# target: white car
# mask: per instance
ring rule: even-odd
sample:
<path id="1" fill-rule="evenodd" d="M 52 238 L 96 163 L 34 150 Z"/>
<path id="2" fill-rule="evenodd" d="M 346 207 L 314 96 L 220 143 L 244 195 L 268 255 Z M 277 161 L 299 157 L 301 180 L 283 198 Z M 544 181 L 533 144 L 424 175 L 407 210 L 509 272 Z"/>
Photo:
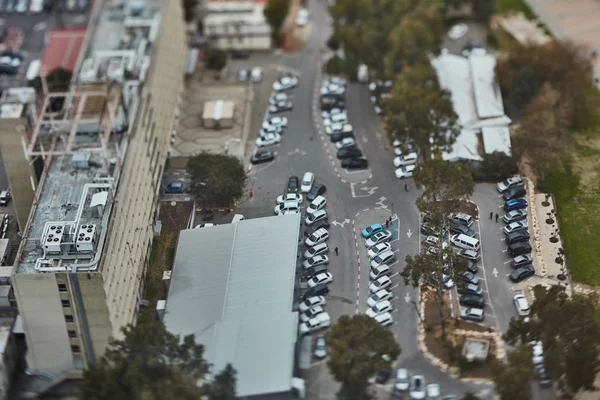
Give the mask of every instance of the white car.
<path id="1" fill-rule="evenodd" d="M 381 325 L 385 327 L 391 325 L 394 321 L 392 316 L 390 312 L 387 312 L 376 315 L 374 318 L 374 320 L 381 324 Z"/>
<path id="2" fill-rule="evenodd" d="M 43 0 L 31 0 L 29 10 L 34 13 L 37 13 L 42 11 L 44 2 Z"/>
<path id="3" fill-rule="evenodd" d="M 381 265 L 379 266 L 371 269 L 369 276 L 371 280 L 375 280 L 383 276 L 385 276 L 390 275 L 392 271 L 390 267 L 387 265 Z"/>
<path id="4" fill-rule="evenodd" d="M 309 213 L 305 219 L 305 224 L 308 226 L 312 225 L 315 222 L 329 218 L 328 217 L 327 212 L 324 210 L 318 210 L 312 213 Z"/>
<path id="5" fill-rule="evenodd" d="M 392 308 L 390 301 L 386 300 L 377 303 L 366 311 L 366 315 L 367 315 L 372 318 L 379 314 L 386 312 L 391 312 L 393 308 Z"/>
<path id="6" fill-rule="evenodd" d="M 304 261 L 302 265 L 304 269 L 308 269 L 319 265 L 327 264 L 329 260 L 327 255 L 316 255 L 314 256 L 309 258 Z"/>
<path id="7" fill-rule="evenodd" d="M 342 95 L 344 94 L 346 90 L 344 86 L 336 84 L 337 83 L 324 83 L 321 89 L 320 94 L 323 95 L 332 95 L 330 94 L 338 95 Z"/>
<path id="8" fill-rule="evenodd" d="M 514 296 L 514 303 L 517 310 L 519 316 L 529 316 L 530 312 L 530 308 L 528 302 L 526 298 L 523 294 L 519 294 Z"/>
<path id="9" fill-rule="evenodd" d="M 378 255 L 384 252 L 392 250 L 391 249 L 391 244 L 387 242 L 377 244 L 369 249 L 368 254 L 369 258 L 372 259 Z"/>
<path id="10" fill-rule="evenodd" d="M 342 113 L 333 115 L 330 117 L 323 120 L 323 124 L 327 127 L 328 126 L 337 123 L 344 123 L 344 124 L 348 122 L 348 117 L 346 113 Z"/>
<path id="11" fill-rule="evenodd" d="M 327 111 L 323 111 L 321 114 L 322 118 L 325 119 L 331 118 L 334 115 L 343 113 L 347 112 L 345 110 L 338 108 L 332 108 L 331 110 Z"/>
<path id="12" fill-rule="evenodd" d="M 464 23 L 460 23 L 455 25 L 449 30 L 448 34 L 448 38 L 452 40 L 456 40 L 459 39 L 465 35 L 468 31 L 469 27 Z"/>
<path id="13" fill-rule="evenodd" d="M 384 289 L 382 289 L 370 295 L 367 300 L 367 305 L 370 307 L 374 306 L 377 303 L 382 301 L 389 300 L 393 297 L 392 293 Z"/>
<path id="14" fill-rule="evenodd" d="M 407 369 L 403 368 L 401 368 L 397 370 L 396 379 L 395 385 L 394 385 L 396 390 L 399 391 L 403 392 L 408 390 L 410 385 L 410 378 Z"/>
<path id="15" fill-rule="evenodd" d="M 288 121 L 287 117 L 277 116 L 269 118 L 267 120 L 263 121 L 263 128 L 271 126 L 279 126 L 283 128 L 288 126 Z"/>
<path id="16" fill-rule="evenodd" d="M 385 230 L 380 232 L 379 232 L 369 238 L 366 242 L 366 247 L 370 249 L 372 247 L 380 243 L 385 242 L 386 242 L 391 238 L 392 234 L 389 230 Z"/>
<path id="17" fill-rule="evenodd" d="M 284 203 L 278 204 L 274 209 L 274 213 L 279 216 L 292 214 L 296 214 L 300 212 L 300 207 L 297 201 L 288 201 Z"/>
<path id="18" fill-rule="evenodd" d="M 273 90 L 278 91 L 282 91 L 291 89 L 296 87 L 298 83 L 298 78 L 294 76 L 282 76 L 278 81 L 274 82 L 272 86 Z"/>
<path id="19" fill-rule="evenodd" d="M 313 233 L 305 240 L 305 244 L 310 247 L 312 247 L 316 245 L 324 242 L 328 240 L 329 239 L 329 235 L 328 231 L 324 228 L 319 228 L 318 230 Z"/>
<path id="20" fill-rule="evenodd" d="M 309 193 L 312 188 L 314 181 L 314 174 L 311 172 L 306 172 L 303 177 L 301 183 L 301 187 L 300 189 L 302 193 Z"/>
<path id="21" fill-rule="evenodd" d="M 337 149 L 341 149 L 347 147 L 355 146 L 356 144 L 355 140 L 351 137 L 346 137 L 348 138 L 343 138 L 342 140 L 335 143 L 336 150 Z"/>
<path id="22" fill-rule="evenodd" d="M 300 205 L 303 201 L 303 195 L 298 193 L 286 193 L 288 194 L 281 195 L 276 198 L 276 204 L 280 204 L 284 203 L 288 201 L 296 201 Z"/>
<path id="23" fill-rule="evenodd" d="M 399 156 L 394 159 L 394 165 L 395 167 L 399 167 L 409 165 L 416 164 L 416 163 L 418 159 L 418 154 L 415 152 L 413 152 L 408 154 Z"/>
<path id="24" fill-rule="evenodd" d="M 299 308 L 299 312 L 304 312 L 311 308 L 315 307 L 316 306 L 322 306 L 326 304 L 326 300 L 324 296 L 313 296 L 300 303 Z"/>
<path id="25" fill-rule="evenodd" d="M 308 259 L 315 256 L 324 254 L 329 252 L 329 248 L 327 244 L 325 243 L 321 243 L 317 245 L 312 247 L 311 247 L 305 251 L 303 255 L 305 259 Z"/>
<path id="26" fill-rule="evenodd" d="M 391 279 L 387 276 L 383 276 L 374 281 L 369 287 L 370 292 L 372 293 L 376 293 L 383 289 L 385 289 L 392 285 Z"/>
<path id="27" fill-rule="evenodd" d="M 333 281 L 333 277 L 331 273 L 329 272 L 324 272 L 315 276 L 309 280 L 308 281 L 308 285 L 309 287 L 313 287 L 320 284 L 327 284 Z"/>
<path id="28" fill-rule="evenodd" d="M 533 363 L 534 365 L 543 364 L 544 360 L 544 354 L 543 345 L 541 341 L 534 341 L 530 343 L 532 345 L 533 353 Z"/>
<path id="29" fill-rule="evenodd" d="M 523 178 L 517 175 L 508 178 L 505 180 L 501 182 L 497 183 L 497 188 L 498 192 L 502 193 L 509 189 L 510 188 L 519 184 L 523 183 Z"/>
<path id="30" fill-rule="evenodd" d="M 281 141 L 281 135 L 277 133 L 271 133 L 273 134 L 268 134 L 264 136 L 259 137 L 255 142 L 257 147 L 264 147 L 276 145 L 280 143 Z"/>
<path id="31" fill-rule="evenodd" d="M 444 274 L 442 274 L 442 280 L 444 284 L 444 287 L 448 290 L 452 289 L 453 286 L 454 288 L 454 281 L 448 276 Z"/>
<path id="32" fill-rule="evenodd" d="M 393 251 L 386 251 L 374 257 L 370 262 L 371 269 L 372 268 L 376 268 L 383 265 L 388 265 L 395 261 L 395 255 Z"/>
<path id="33" fill-rule="evenodd" d="M 325 127 L 325 132 L 329 135 L 333 135 L 337 133 L 352 133 L 353 131 L 353 127 L 351 124 L 344 122 L 335 122 Z"/>
<path id="34" fill-rule="evenodd" d="M 304 8 L 300 8 L 297 13 L 295 22 L 297 26 L 299 26 L 303 27 L 307 25 L 309 21 L 309 17 L 310 15 L 308 9 Z"/>
<path id="35" fill-rule="evenodd" d="M 395 174 L 396 178 L 401 179 L 412 177 L 416 168 L 416 167 L 415 163 L 411 165 L 405 165 L 400 167 L 395 170 Z"/>
<path id="36" fill-rule="evenodd" d="M 281 134 L 282 130 L 283 129 L 279 126 L 273 125 L 275 126 L 262 127 L 260 131 L 259 132 L 259 137 L 265 136 L 271 134 Z"/>
<path id="37" fill-rule="evenodd" d="M 321 210 L 326 206 L 327 202 L 326 200 L 323 196 L 319 195 L 309 204 L 306 210 L 307 214 L 312 214 L 316 212 L 317 211 Z"/>
<path id="38" fill-rule="evenodd" d="M 218 225 L 214 223 L 202 223 L 195 226 L 195 229 L 198 229 L 208 227 L 213 227 Z"/>
<path id="39" fill-rule="evenodd" d="M 411 378 L 410 387 L 410 398 L 416 400 L 422 400 L 426 398 L 426 389 L 425 378 L 420 375 L 416 375 Z"/>
<path id="40" fill-rule="evenodd" d="M 263 77 L 263 72 L 262 68 L 258 67 L 253 67 L 250 75 L 252 82 L 257 83 L 261 82 Z"/>
<path id="41" fill-rule="evenodd" d="M 301 334 L 306 334 L 324 328 L 329 327 L 331 323 L 331 319 L 328 313 L 324 312 L 319 314 L 315 317 L 306 322 L 300 323 L 299 329 Z"/>
<path id="42" fill-rule="evenodd" d="M 427 399 L 430 400 L 441 400 L 440 388 L 439 384 L 432 383 L 434 384 L 428 384 L 426 387 Z"/>
<path id="43" fill-rule="evenodd" d="M 319 314 L 324 312 L 323 306 L 317 305 L 305 311 L 304 313 L 300 314 L 300 319 L 302 322 L 306 322 L 313 318 L 314 318 Z"/>
<path id="44" fill-rule="evenodd" d="M 524 220 L 512 222 L 503 228 L 505 234 L 508 234 L 515 231 L 523 229 L 528 229 L 528 223 L 527 219 Z"/>
<path id="45" fill-rule="evenodd" d="M 274 105 L 278 103 L 278 102 L 282 102 L 289 101 L 289 96 L 285 93 L 275 93 L 271 95 L 269 99 L 269 105 Z"/>

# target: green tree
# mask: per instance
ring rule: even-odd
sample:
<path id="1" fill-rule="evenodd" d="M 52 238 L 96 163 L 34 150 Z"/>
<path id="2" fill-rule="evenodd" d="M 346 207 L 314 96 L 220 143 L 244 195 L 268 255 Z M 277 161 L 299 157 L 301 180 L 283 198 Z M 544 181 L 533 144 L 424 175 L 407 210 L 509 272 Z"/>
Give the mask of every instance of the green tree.
<path id="1" fill-rule="evenodd" d="M 231 364 L 227 364 L 225 368 L 220 373 L 216 375 L 211 384 L 208 400 L 236 400 L 235 392 L 237 379 L 236 376 L 236 371 Z"/>
<path id="2" fill-rule="evenodd" d="M 290 5 L 290 0 L 269 0 L 263 10 L 264 15 L 272 30 L 272 36 L 275 41 L 279 42 L 280 33 L 289 11 Z"/>
<path id="3" fill-rule="evenodd" d="M 193 21 L 196 16 L 196 10 L 198 6 L 198 0 L 182 0 L 182 5 L 184 13 L 184 20 L 189 23 L 189 22 Z"/>
<path id="4" fill-rule="evenodd" d="M 204 377 L 210 368 L 204 359 L 204 349 L 202 345 L 196 344 L 193 335 L 186 336 L 181 341 L 179 336 L 169 333 L 161 322 L 151 322 L 130 326 L 123 329 L 124 339 L 112 341 L 104 356 L 95 364 L 85 371 L 81 388 L 81 399 L 90 400 L 110 400 L 119 399 L 148 400 L 171 399 L 196 400 L 204 393 L 204 389 L 198 388 L 196 382 Z"/>
<path id="5" fill-rule="evenodd" d="M 495 12 L 495 0 L 472 0 L 472 11 L 476 21 L 484 23 L 487 23 Z"/>
<path id="6" fill-rule="evenodd" d="M 46 84 L 49 92 L 56 92 L 67 91 L 69 87 L 72 76 L 72 72 L 63 68 L 56 68 L 49 73 L 46 77 Z M 38 92 L 42 92 L 42 84 L 41 79 L 39 76 L 28 82 L 29 86 L 33 87 Z"/>
<path id="7" fill-rule="evenodd" d="M 389 368 L 399 355 L 401 350 L 394 338 L 392 333 L 367 315 L 362 314 L 352 316 L 344 315 L 334 324 L 326 334 L 329 351 L 329 359 L 327 363 L 330 370 L 335 379 L 342 384 L 339 396 L 347 400 L 362 400 L 369 399 L 368 388 L 368 379 L 374 375 L 380 368 Z"/>
<path id="8" fill-rule="evenodd" d="M 242 197 L 243 192 L 246 180 L 246 175 L 243 167 L 241 163 L 236 157 L 225 155 L 204 152 L 189 159 L 187 169 L 191 176 L 191 191 L 194 195 L 198 203 L 205 206 L 211 206 L 218 207 L 231 205 Z"/>
<path id="9" fill-rule="evenodd" d="M 457 116 L 455 112 L 448 92 L 440 88 L 437 76 L 432 66 L 428 63 L 405 69 L 396 79 L 391 94 L 382 102 L 387 116 L 386 130 L 391 140 L 396 138 L 403 139 L 407 136 L 411 137 L 422 150 L 425 158 L 429 158 L 430 151 L 438 152 L 449 151 L 459 133 L 459 129 L 457 125 Z"/>
<path id="10" fill-rule="evenodd" d="M 559 386 L 561 392 L 567 396 L 572 396 L 580 390 L 593 390 L 595 377 L 600 370 L 600 327 L 595 318 L 594 300 L 578 294 L 574 294 L 569 298 L 563 286 L 553 286 L 548 289 L 540 285 L 534 287 L 534 296 L 535 300 L 530 306 L 530 318 L 526 320 L 512 320 L 508 330 L 504 336 L 506 341 L 510 344 L 520 343 L 527 344 L 533 341 L 541 341 L 544 352 L 544 365 L 548 374 Z"/>
<path id="11" fill-rule="evenodd" d="M 205 55 L 205 62 L 206 68 L 219 71 L 223 69 L 227 63 L 227 54 L 225 51 L 218 49 L 207 49 Z"/>
<path id="12" fill-rule="evenodd" d="M 503 152 L 495 152 L 491 153 L 487 153 L 482 156 L 483 160 L 479 166 L 475 168 L 474 175 L 475 181 L 498 182 L 518 173 L 518 167 L 513 157 L 508 155 Z"/>
<path id="13" fill-rule="evenodd" d="M 420 165 L 415 174 L 415 185 L 424 188 L 422 195 L 417 200 L 418 208 L 428 216 L 428 222 L 435 232 L 432 236 L 439 238 L 431 248 L 424 248 L 422 252 L 415 256 L 407 255 L 406 264 L 401 274 L 406 284 L 410 284 L 415 288 L 420 286 L 422 291 L 433 291 L 438 310 L 442 341 L 446 341 L 446 322 L 449 316 L 444 297 L 445 284 L 448 278 L 458 282 L 457 276 L 467 270 L 467 261 L 456 256 L 449 245 L 443 240 L 450 227 L 449 214 L 459 209 L 462 200 L 471 196 L 474 188 L 474 183 L 472 175 L 466 167 L 460 164 L 449 163 L 442 160 L 427 160 Z"/>
<path id="14" fill-rule="evenodd" d="M 530 400 L 532 395 L 531 384 L 533 377 L 533 365 L 532 360 L 533 354 L 531 348 L 526 345 L 521 345 L 507 354 L 507 362 L 497 362 L 492 371 L 492 376 L 496 385 L 495 388 L 499 395 L 501 400 Z"/>

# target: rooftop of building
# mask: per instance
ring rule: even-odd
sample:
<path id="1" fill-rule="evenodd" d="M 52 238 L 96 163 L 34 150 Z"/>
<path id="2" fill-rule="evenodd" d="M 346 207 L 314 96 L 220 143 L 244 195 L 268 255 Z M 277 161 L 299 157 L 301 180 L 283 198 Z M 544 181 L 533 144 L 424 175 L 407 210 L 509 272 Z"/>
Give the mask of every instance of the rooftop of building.
<path id="1" fill-rule="evenodd" d="M 37 98 L 37 96 L 34 88 L 30 87 L 20 87 L 16 88 L 11 88 L 4 90 L 0 96 L 0 119 L 11 119 L 20 118 L 24 115 L 27 105 L 33 105 Z"/>
<path id="2" fill-rule="evenodd" d="M 505 114 L 500 90 L 495 77 L 495 69 L 496 61 L 494 57 L 481 49 L 473 50 L 471 55 L 465 57 L 445 52 L 431 61 L 437 73 L 440 86 L 450 92 L 454 109 L 458 117 L 458 122 L 461 130 L 451 151 L 443 154 L 443 158 L 450 161 L 459 160 L 468 160 L 477 161 L 481 160 L 483 154 L 488 154 L 498 151 L 511 155 L 510 131 L 508 127 L 511 121 Z"/>
<path id="3" fill-rule="evenodd" d="M 180 234 L 171 279 L 164 320 L 167 329 L 174 334 L 185 335 L 194 334 L 197 342 L 205 345 L 205 357 L 213 367 L 213 371 L 220 371 L 230 362 L 237 371 L 237 395 L 241 397 L 254 395 L 290 391 L 294 368 L 294 348 L 297 337 L 297 312 L 293 312 L 293 305 L 299 234 L 301 216 L 297 214 L 278 217 L 269 217 L 248 220 L 206 228 L 183 230 Z"/>
<path id="4" fill-rule="evenodd" d="M 74 27 L 70 28 L 58 28 L 48 30 L 46 40 L 47 44 L 43 56 L 38 73 L 40 76 L 45 77 L 54 70 L 61 68 L 72 72 L 76 67 L 84 42 L 87 31 L 87 28 L 83 27 L 81 28 Z"/>

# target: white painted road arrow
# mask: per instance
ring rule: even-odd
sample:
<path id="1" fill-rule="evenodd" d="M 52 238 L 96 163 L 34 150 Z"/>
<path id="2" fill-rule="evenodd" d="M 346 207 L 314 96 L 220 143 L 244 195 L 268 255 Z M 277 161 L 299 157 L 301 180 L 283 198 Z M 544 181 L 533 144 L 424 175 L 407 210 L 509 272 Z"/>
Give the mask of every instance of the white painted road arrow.
<path id="1" fill-rule="evenodd" d="M 498 271 L 495 267 L 492 272 L 494 276 L 495 277 L 497 278 L 499 272 Z"/>
<path id="2" fill-rule="evenodd" d="M 337 226 L 343 227 L 347 224 L 350 223 L 350 220 L 345 218 L 343 222 L 333 221 L 331 223 L 332 225 Z"/>
<path id="3" fill-rule="evenodd" d="M 367 191 L 368 191 L 369 196 L 370 195 L 374 194 L 378 187 L 361 187 L 360 190 Z"/>
<path id="4" fill-rule="evenodd" d="M 406 233 L 409 239 L 412 235 L 412 233 L 410 229 L 408 229 L 407 233 Z"/>
<path id="5" fill-rule="evenodd" d="M 408 292 L 404 298 L 407 304 L 408 303 L 409 303 L 411 299 L 411 297 L 409 293 Z"/>
<path id="6" fill-rule="evenodd" d="M 307 154 L 306 151 L 299 150 L 297 147 L 294 151 L 288 152 L 288 155 L 298 154 L 305 155 Z"/>

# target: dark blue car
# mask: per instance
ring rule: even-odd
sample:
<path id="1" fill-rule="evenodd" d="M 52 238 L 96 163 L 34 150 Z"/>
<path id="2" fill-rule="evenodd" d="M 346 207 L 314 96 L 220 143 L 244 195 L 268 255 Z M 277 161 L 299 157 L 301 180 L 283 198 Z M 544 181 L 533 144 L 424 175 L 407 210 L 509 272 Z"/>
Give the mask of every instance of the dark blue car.
<path id="1" fill-rule="evenodd" d="M 507 201 L 504 205 L 504 209 L 507 213 L 508 212 L 513 210 L 524 209 L 527 207 L 527 201 L 523 198 L 517 198 L 519 199 L 515 199 Z"/>

